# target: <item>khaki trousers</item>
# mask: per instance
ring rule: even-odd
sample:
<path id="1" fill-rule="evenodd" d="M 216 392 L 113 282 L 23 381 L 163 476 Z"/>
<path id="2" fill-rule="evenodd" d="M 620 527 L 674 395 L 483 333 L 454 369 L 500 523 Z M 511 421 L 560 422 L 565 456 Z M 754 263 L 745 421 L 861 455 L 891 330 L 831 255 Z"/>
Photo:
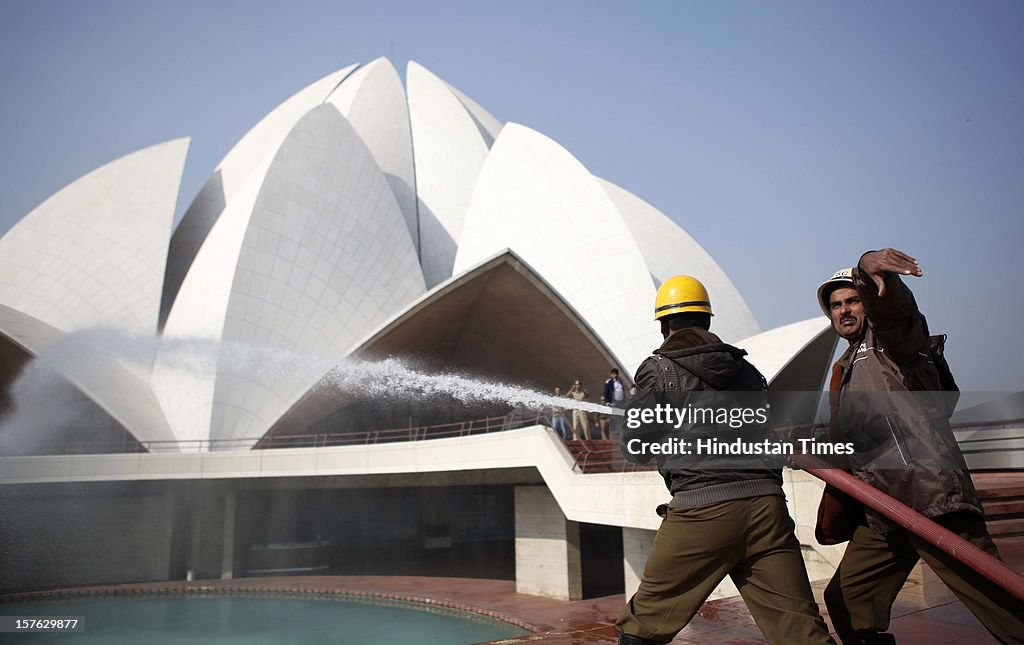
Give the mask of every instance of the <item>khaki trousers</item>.
<path id="1" fill-rule="evenodd" d="M 734 582 L 757 625 L 769 642 L 775 644 L 833 643 L 813 597 L 798 542 L 794 535 L 794 525 L 782 496 L 762 496 L 723 502 L 692 509 L 670 509 L 656 536 L 646 563 L 641 585 L 618 618 L 617 626 L 621 632 L 666 644 L 689 622 L 719 583 L 728 575 Z"/>
<path id="2" fill-rule="evenodd" d="M 592 439 L 585 411 L 573 409 L 572 426 L 573 434 L 578 436 L 583 439 Z"/>
<path id="3" fill-rule="evenodd" d="M 865 525 L 857 528 L 834 575 L 825 591 L 826 605 L 838 636 L 846 644 L 862 642 L 888 629 L 893 602 L 919 558 L 923 559 L 949 588 L 993 635 L 1003 643 L 1024 643 L 1024 603 L 957 560 L 903 529 L 892 529 L 884 537 Z M 989 536 L 983 519 L 976 514 L 960 512 L 933 518 L 936 522 L 997 558 L 998 552 Z"/>

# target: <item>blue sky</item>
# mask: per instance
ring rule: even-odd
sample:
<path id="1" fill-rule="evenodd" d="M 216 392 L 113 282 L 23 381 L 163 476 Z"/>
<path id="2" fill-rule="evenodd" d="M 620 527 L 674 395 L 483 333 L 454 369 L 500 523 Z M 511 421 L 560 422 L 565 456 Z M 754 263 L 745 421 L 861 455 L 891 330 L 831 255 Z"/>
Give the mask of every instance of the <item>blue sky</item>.
<path id="1" fill-rule="evenodd" d="M 59 188 L 100 165 L 140 148 L 180 136 L 193 137 L 178 207 L 179 217 L 222 156 L 251 125 L 295 91 L 336 68 L 388 55 L 402 72 L 406 61 L 413 58 L 479 102 L 501 120 L 523 123 L 557 140 L 594 172 L 645 198 L 684 227 L 720 262 L 766 329 L 815 315 L 814 289 L 834 269 L 854 263 L 863 250 L 893 245 L 918 257 L 926 275 L 911 284 L 934 332 L 949 333 L 948 353 L 955 373 L 965 390 L 1024 390 L 1024 352 L 1018 339 L 1024 314 L 1021 284 L 1024 208 L 1024 4 L 1017 2 L 359 2 L 107 2 L 0 0 L 1 233 Z"/>

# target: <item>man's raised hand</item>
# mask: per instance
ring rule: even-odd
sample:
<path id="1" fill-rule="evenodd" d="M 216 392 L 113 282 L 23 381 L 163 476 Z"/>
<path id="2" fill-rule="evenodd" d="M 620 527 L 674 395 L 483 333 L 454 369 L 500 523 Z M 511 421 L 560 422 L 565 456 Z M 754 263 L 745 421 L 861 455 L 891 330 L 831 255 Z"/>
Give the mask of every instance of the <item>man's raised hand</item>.
<path id="1" fill-rule="evenodd" d="M 878 287 L 878 296 L 882 298 L 885 294 L 884 276 L 887 271 L 903 275 L 920 277 L 924 274 L 920 268 L 916 259 L 899 250 L 888 248 L 877 251 L 871 251 L 862 256 L 859 265 L 860 270 L 868 275 Z"/>

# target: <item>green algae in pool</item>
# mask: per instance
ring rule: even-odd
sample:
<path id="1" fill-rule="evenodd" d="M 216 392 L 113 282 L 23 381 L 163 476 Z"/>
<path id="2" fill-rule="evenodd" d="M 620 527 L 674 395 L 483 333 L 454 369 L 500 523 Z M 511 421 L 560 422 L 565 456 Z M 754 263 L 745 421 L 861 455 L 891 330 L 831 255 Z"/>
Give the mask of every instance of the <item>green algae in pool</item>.
<path id="1" fill-rule="evenodd" d="M 211 595 L 114 597 L 4 603 L 0 605 L 0 615 L 41 616 L 83 616 L 85 621 L 85 633 L 0 633 L 0 643 L 64 644 L 73 645 L 156 645 L 209 643 L 218 645 L 263 644 L 311 645 L 320 643 L 380 645 L 464 645 L 524 635 L 526 631 L 508 623 L 478 615 L 424 604 L 383 601 L 379 602 L 305 595 L 300 596 L 266 595 L 243 596 Z"/>

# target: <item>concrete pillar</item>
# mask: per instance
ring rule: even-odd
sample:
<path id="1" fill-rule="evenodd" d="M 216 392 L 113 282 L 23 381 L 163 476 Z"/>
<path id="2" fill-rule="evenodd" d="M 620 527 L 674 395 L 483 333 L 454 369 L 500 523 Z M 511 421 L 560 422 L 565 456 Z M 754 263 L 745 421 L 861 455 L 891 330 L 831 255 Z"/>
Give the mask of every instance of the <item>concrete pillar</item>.
<path id="1" fill-rule="evenodd" d="M 188 569 L 190 577 L 197 580 L 219 577 L 219 539 L 222 519 L 213 503 L 218 498 L 209 492 L 199 495 L 190 509 L 192 534 L 188 562 Z M 216 527 L 217 543 L 213 543 L 210 537 Z M 216 555 L 216 564 L 212 564 Z"/>
<path id="2" fill-rule="evenodd" d="M 515 488 L 515 522 L 516 592 L 564 600 L 579 600 L 582 596 L 582 583 L 580 549 L 580 535 L 578 523 L 567 520 L 546 486 L 520 486 Z"/>
<path id="3" fill-rule="evenodd" d="M 656 532 L 651 530 L 622 527 L 623 545 L 624 587 L 625 596 L 628 600 L 636 591 L 642 578 L 643 570 L 655 536 Z"/>
<path id="4" fill-rule="evenodd" d="M 656 531 L 623 527 L 624 590 L 627 600 L 636 592 L 641 581 L 646 561 L 657 533 Z M 739 594 L 731 578 L 727 577 L 710 593 L 709 600 L 733 597 Z"/>
<path id="5" fill-rule="evenodd" d="M 234 574 L 236 495 L 235 491 L 205 491 L 196 498 L 191 510 L 192 536 L 188 567 L 194 579 L 232 578 Z"/>
<path id="6" fill-rule="evenodd" d="M 824 483 L 806 472 L 785 469 L 783 487 L 786 494 L 788 509 L 795 523 L 795 533 L 801 545 L 809 579 L 813 581 L 831 578 L 835 571 L 845 551 L 846 543 L 838 545 L 826 546 L 818 544 L 814 536 L 818 508 L 824 487 Z"/>
<path id="7" fill-rule="evenodd" d="M 175 525 L 176 516 L 177 496 L 173 491 L 168 490 L 163 493 L 164 508 L 163 515 L 156 542 L 161 552 L 165 555 L 167 563 L 166 568 L 167 574 L 166 579 L 172 579 L 171 570 L 174 564 L 175 533 L 177 529 Z"/>
<path id="8" fill-rule="evenodd" d="M 232 490 L 226 492 L 224 502 L 224 511 L 221 568 L 221 579 L 229 579 L 233 578 L 235 542 L 236 493 Z"/>

